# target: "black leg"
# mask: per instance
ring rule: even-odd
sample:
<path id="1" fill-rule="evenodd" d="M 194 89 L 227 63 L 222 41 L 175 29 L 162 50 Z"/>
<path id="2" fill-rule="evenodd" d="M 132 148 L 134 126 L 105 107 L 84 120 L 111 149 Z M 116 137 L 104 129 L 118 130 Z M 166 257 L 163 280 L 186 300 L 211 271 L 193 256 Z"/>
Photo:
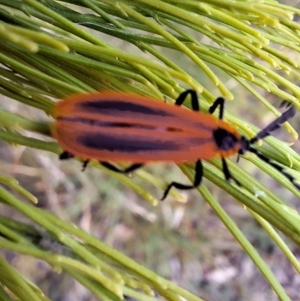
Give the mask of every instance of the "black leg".
<path id="1" fill-rule="evenodd" d="M 186 185 L 176 182 L 171 182 L 168 186 L 166 190 L 164 192 L 163 196 L 161 200 L 164 200 L 168 195 L 171 188 L 174 187 L 178 189 L 185 190 L 193 189 L 194 188 L 198 187 L 201 183 L 203 176 L 203 168 L 202 164 L 200 160 L 197 160 L 195 168 L 195 176 L 193 185 Z"/>
<path id="2" fill-rule="evenodd" d="M 85 160 L 84 162 L 83 160 L 82 171 L 83 172 L 84 172 L 87 166 L 90 161 L 91 160 Z"/>
<path id="3" fill-rule="evenodd" d="M 59 155 L 59 159 L 61 160 L 65 160 L 69 159 L 74 158 L 74 155 L 66 151 L 65 151 Z M 89 160 L 84 160 L 86 161 L 83 161 L 82 171 L 86 171 L 85 170 L 89 162 Z"/>
<path id="4" fill-rule="evenodd" d="M 241 186 L 240 182 L 232 176 L 230 172 L 225 159 L 223 157 L 222 160 L 222 167 L 223 173 L 227 182 L 228 181 L 231 179 L 239 186 Z"/>
<path id="5" fill-rule="evenodd" d="M 218 106 L 220 107 L 219 114 L 219 119 L 223 119 L 224 111 L 224 105 L 225 99 L 222 97 L 218 97 L 209 109 L 209 113 L 212 114 L 213 114 L 215 110 L 216 110 Z"/>
<path id="6" fill-rule="evenodd" d="M 283 100 L 280 104 L 279 106 L 280 108 L 285 107 L 290 108 L 288 107 L 292 106 L 292 103 L 287 101 L 288 100 Z"/>
<path id="7" fill-rule="evenodd" d="M 176 100 L 175 105 L 180 106 L 181 106 L 186 99 L 189 94 L 190 94 L 191 97 L 191 101 L 192 107 L 194 111 L 200 111 L 200 105 L 199 107 L 198 97 L 196 91 L 194 90 L 189 89 L 181 93 Z"/>
<path id="8" fill-rule="evenodd" d="M 125 170 L 120 169 L 112 164 L 107 162 L 103 162 L 102 161 L 98 162 L 100 163 L 105 167 L 112 171 L 125 174 L 133 171 L 142 167 L 144 164 L 139 163 L 133 164 L 124 169 Z"/>
<path id="9" fill-rule="evenodd" d="M 69 159 L 74 158 L 74 155 L 66 151 L 65 151 L 59 155 L 59 159 L 61 160 L 65 160 Z"/>

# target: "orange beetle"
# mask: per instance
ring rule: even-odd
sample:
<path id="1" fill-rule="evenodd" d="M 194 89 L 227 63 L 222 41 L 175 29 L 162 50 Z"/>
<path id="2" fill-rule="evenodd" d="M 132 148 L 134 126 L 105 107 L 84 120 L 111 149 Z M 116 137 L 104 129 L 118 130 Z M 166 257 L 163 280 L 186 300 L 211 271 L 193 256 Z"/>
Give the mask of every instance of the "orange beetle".
<path id="1" fill-rule="evenodd" d="M 193 185 L 186 185 L 176 182 L 170 183 L 164 193 L 162 199 L 166 198 L 171 188 L 175 187 L 179 189 L 191 189 L 200 185 L 203 175 L 203 170 L 201 160 L 221 157 L 223 165 L 223 170 L 226 180 L 232 179 L 238 184 L 240 183 L 230 175 L 225 158 L 234 154 L 243 154 L 247 151 L 254 153 L 260 158 L 281 172 L 300 190 L 300 187 L 291 175 L 287 174 L 281 166 L 271 161 L 250 145 L 265 137 L 287 120 L 295 115 L 296 109 L 292 106 L 278 118 L 250 140 L 238 133 L 235 127 L 223 120 L 224 104 L 224 99 L 219 96 L 209 110 L 210 114 L 200 112 L 197 94 L 194 90 L 187 90 L 179 95 L 174 106 L 146 97 L 114 92 L 102 92 L 76 95 L 58 102 L 54 109 L 55 122 L 52 133 L 64 150 L 59 159 L 67 159 L 75 156 L 85 159 L 84 169 L 90 160 L 97 160 L 106 167 L 116 172 L 127 173 L 141 167 L 146 163 L 151 161 L 196 162 L 195 171 L 195 177 Z M 188 110 L 180 107 L 188 95 L 190 95 L 193 110 Z M 123 170 L 108 162 L 136 162 Z M 218 107 L 220 108 L 219 119 L 211 115 Z"/>

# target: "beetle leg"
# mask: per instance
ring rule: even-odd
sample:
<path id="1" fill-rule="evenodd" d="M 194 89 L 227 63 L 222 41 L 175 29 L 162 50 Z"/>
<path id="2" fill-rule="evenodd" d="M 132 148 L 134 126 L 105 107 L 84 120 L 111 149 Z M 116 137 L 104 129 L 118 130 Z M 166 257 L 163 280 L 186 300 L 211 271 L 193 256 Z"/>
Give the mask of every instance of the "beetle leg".
<path id="1" fill-rule="evenodd" d="M 198 187 L 201 183 L 203 176 L 203 168 L 202 164 L 200 160 L 197 160 L 195 167 L 195 176 L 193 185 L 187 185 L 176 182 L 171 182 L 168 186 L 166 190 L 164 192 L 163 196 L 161 200 L 164 200 L 167 196 L 168 195 L 171 188 L 174 187 L 178 189 L 185 190 L 193 189 L 194 188 Z"/>
<path id="2" fill-rule="evenodd" d="M 212 114 L 213 114 L 215 110 L 216 110 L 219 105 L 220 108 L 219 115 L 219 119 L 223 119 L 224 111 L 224 105 L 225 99 L 222 97 L 218 97 L 209 109 L 209 113 Z"/>
<path id="3" fill-rule="evenodd" d="M 176 100 L 175 105 L 180 106 L 181 106 L 186 99 L 189 94 L 191 95 L 191 101 L 192 107 L 194 111 L 200 111 L 200 107 L 199 105 L 198 98 L 197 94 L 195 90 L 190 89 L 181 93 Z"/>
<path id="4" fill-rule="evenodd" d="M 69 152 L 65 151 L 59 155 L 59 159 L 61 160 L 65 160 L 69 159 L 74 158 L 74 155 Z M 83 161 L 82 171 L 86 171 L 85 170 L 89 162 L 89 160 L 84 160 L 86 161 Z"/>
<path id="5" fill-rule="evenodd" d="M 84 172 L 87 166 L 90 161 L 91 160 L 85 160 L 84 162 L 83 160 L 82 170 L 80 171 Z"/>
<path id="6" fill-rule="evenodd" d="M 110 163 L 106 162 L 99 161 L 105 167 L 112 171 L 125 174 L 133 171 L 142 167 L 144 164 L 139 163 L 133 164 L 129 166 L 122 170 Z"/>
<path id="7" fill-rule="evenodd" d="M 230 172 L 225 159 L 223 157 L 222 160 L 222 167 L 223 173 L 227 182 L 228 181 L 231 179 L 239 186 L 241 186 L 240 182 L 235 178 L 232 176 Z"/>
<path id="8" fill-rule="evenodd" d="M 59 159 L 61 160 L 65 160 L 69 159 L 74 158 L 74 155 L 69 152 L 65 151 L 63 152 L 59 155 Z"/>

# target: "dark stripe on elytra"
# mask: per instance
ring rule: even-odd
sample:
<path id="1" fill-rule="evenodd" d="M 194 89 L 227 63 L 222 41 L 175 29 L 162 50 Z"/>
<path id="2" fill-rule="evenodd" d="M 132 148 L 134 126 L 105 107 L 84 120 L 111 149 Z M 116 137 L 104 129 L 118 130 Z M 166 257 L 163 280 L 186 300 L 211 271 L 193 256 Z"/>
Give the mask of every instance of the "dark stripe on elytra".
<path id="1" fill-rule="evenodd" d="M 183 132 L 184 130 L 178 127 L 170 126 L 165 127 L 161 126 L 148 125 L 130 122 L 131 123 L 122 122 L 104 121 L 94 120 L 89 118 L 89 119 L 74 117 L 61 117 L 57 117 L 58 122 L 59 121 L 65 121 L 84 124 L 93 126 L 102 127 L 107 127 L 107 128 L 111 127 L 130 128 L 138 129 L 159 130 L 163 130 L 171 132 Z M 211 131 L 211 127 L 206 127 L 201 124 L 200 125 L 202 126 L 202 130 Z M 195 128 L 199 127 L 199 123 L 195 123 Z"/>
<path id="2" fill-rule="evenodd" d="M 95 114 L 104 113 L 108 115 L 112 115 L 116 113 L 116 111 L 128 111 L 134 113 L 139 113 L 151 115 L 166 116 L 174 116 L 166 111 L 167 110 L 162 110 L 153 108 L 149 108 L 149 107 L 142 104 L 136 104 L 131 102 L 114 100 L 108 101 L 98 100 L 100 101 L 87 101 L 79 103 L 76 105 L 79 110 L 83 110 L 89 113 Z"/>
<path id="3" fill-rule="evenodd" d="M 171 151 L 179 151 L 183 149 L 181 143 L 177 143 L 169 141 L 162 141 L 152 140 L 154 141 L 147 140 L 147 136 L 144 141 L 138 140 L 134 140 L 127 137 L 125 138 L 115 137 L 111 135 L 102 133 L 91 133 L 87 135 L 81 135 L 76 137 L 76 142 L 88 148 L 99 150 L 111 151 L 120 152 L 142 152 L 146 151 L 150 152 Z M 187 145 L 191 146 L 195 146 L 204 145 L 212 142 L 212 138 L 203 138 L 193 137 L 188 139 L 187 140 Z"/>
<path id="4" fill-rule="evenodd" d="M 155 130 L 157 127 L 154 126 L 131 123 L 119 122 L 103 121 L 87 119 L 72 117 L 60 117 L 56 119 L 58 120 L 71 122 L 85 124 L 98 127 L 108 127 L 106 128 L 113 127 L 127 128 L 144 129 Z"/>
<path id="5" fill-rule="evenodd" d="M 127 136 L 126 138 L 114 137 L 112 135 L 100 133 L 91 134 L 85 135 L 77 136 L 76 141 L 79 144 L 91 149 L 102 150 L 114 152 L 127 152 L 162 151 L 177 151 L 181 149 L 181 146 L 175 143 L 171 142 L 167 143 L 163 141 L 149 141 L 146 137 L 146 139 L 142 141 L 130 140 Z"/>

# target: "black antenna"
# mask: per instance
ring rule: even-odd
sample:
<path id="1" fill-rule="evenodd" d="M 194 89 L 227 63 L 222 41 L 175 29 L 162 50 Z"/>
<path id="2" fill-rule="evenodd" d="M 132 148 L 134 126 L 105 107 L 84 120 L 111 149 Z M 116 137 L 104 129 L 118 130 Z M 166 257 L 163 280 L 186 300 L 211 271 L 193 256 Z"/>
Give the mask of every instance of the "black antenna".
<path id="1" fill-rule="evenodd" d="M 259 152 L 259 151 L 252 147 L 250 145 L 270 135 L 271 132 L 277 129 L 285 122 L 296 114 L 296 110 L 294 106 L 292 106 L 279 117 L 272 122 L 257 134 L 254 138 L 250 139 L 247 146 L 247 150 L 255 154 L 262 160 L 280 172 L 299 190 L 300 190 L 300 186 L 296 181 L 294 177 L 285 171 L 284 167 L 281 166 Z"/>
<path id="2" fill-rule="evenodd" d="M 277 129 L 285 122 L 296 114 L 296 110 L 294 106 L 292 106 L 279 117 L 272 122 L 266 127 L 257 134 L 254 138 L 250 139 L 250 144 L 252 144 L 258 141 L 259 140 L 264 138 L 270 135 L 271 132 Z"/>
<path id="3" fill-rule="evenodd" d="M 265 156 L 257 150 L 254 148 L 251 147 L 247 150 L 257 155 L 260 159 L 267 163 L 280 172 L 299 190 L 300 190 L 300 185 L 298 184 L 297 183 L 295 178 L 291 175 L 285 171 L 285 168 L 274 162 Z"/>

